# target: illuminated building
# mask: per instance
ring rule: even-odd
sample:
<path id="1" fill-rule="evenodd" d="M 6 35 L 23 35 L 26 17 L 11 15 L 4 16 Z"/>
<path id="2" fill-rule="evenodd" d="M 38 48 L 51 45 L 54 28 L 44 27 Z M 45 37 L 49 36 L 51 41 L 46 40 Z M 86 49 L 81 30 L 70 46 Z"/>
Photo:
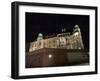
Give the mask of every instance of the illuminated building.
<path id="1" fill-rule="evenodd" d="M 45 39 L 45 35 L 44 37 L 42 33 L 40 33 L 38 35 L 37 40 L 32 42 L 31 44 L 30 42 L 29 52 L 30 52 L 44 48 L 53 48 L 68 49 L 80 49 L 78 50 L 83 49 L 84 49 L 83 40 L 82 42 L 82 37 L 80 29 L 78 25 L 75 25 L 74 29 L 73 30 L 72 34 L 69 32 L 64 32 L 66 31 L 65 27 L 63 30 L 62 28 L 62 33 L 58 34 L 55 36 L 50 37 L 46 38 Z"/>

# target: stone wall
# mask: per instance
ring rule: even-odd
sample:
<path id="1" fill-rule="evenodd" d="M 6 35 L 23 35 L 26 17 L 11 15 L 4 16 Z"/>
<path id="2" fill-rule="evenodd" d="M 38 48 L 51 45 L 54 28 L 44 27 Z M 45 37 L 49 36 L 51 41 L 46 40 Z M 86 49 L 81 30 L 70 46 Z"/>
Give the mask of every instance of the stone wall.
<path id="1" fill-rule="evenodd" d="M 41 67 L 50 67 L 61 66 L 65 66 L 74 65 L 83 64 L 85 63 L 89 64 L 89 53 L 87 51 L 83 50 L 70 50 L 62 49 L 58 48 L 60 49 L 48 48 L 44 48 L 33 52 L 30 52 L 26 53 L 26 68 L 30 68 Z"/>

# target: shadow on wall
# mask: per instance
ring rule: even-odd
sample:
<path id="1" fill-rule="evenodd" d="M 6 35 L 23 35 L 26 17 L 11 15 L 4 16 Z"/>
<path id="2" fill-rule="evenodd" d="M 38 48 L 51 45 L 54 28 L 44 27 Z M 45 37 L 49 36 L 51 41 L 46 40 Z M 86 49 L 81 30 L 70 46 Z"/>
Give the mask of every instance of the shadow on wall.
<path id="1" fill-rule="evenodd" d="M 59 49 L 48 48 L 44 48 L 33 52 L 30 52 L 26 53 L 26 68 L 30 68 L 41 67 L 49 67 L 62 66 L 66 66 L 79 65 L 77 64 L 81 65 L 85 64 L 89 64 L 89 55 L 87 51 L 83 50 L 73 50 Z"/>

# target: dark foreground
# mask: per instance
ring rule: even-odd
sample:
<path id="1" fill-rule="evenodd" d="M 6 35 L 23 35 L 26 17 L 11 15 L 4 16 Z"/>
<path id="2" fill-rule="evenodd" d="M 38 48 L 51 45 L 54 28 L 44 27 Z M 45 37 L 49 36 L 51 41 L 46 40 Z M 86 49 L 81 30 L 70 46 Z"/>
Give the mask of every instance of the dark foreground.
<path id="1" fill-rule="evenodd" d="M 89 64 L 89 52 L 85 50 L 73 50 L 59 49 L 48 48 L 44 48 L 33 52 L 30 52 L 26 53 L 26 68 L 30 68 L 43 67 L 49 67 L 64 66 L 71 66 L 74 65 L 72 66 L 77 65 L 84 65 Z"/>

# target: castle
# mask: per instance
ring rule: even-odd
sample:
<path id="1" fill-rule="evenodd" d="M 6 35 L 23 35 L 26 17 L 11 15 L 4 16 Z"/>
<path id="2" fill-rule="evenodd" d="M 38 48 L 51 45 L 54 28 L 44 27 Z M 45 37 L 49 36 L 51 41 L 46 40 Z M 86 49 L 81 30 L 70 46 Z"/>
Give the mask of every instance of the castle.
<path id="1" fill-rule="evenodd" d="M 84 49 L 83 40 L 82 42 L 82 37 L 80 29 L 78 25 L 75 25 L 73 31 L 71 35 L 69 31 L 68 33 L 64 31 L 66 31 L 65 27 L 62 31 L 63 31 L 63 32 L 59 34 L 58 34 L 55 36 L 50 37 L 46 38 L 44 37 L 42 33 L 39 33 L 36 41 L 34 41 L 30 43 L 29 52 L 34 52 L 32 51 L 38 50 L 44 48 L 53 48 L 57 49 L 55 48 L 66 49 L 78 49 L 79 50 Z"/>

